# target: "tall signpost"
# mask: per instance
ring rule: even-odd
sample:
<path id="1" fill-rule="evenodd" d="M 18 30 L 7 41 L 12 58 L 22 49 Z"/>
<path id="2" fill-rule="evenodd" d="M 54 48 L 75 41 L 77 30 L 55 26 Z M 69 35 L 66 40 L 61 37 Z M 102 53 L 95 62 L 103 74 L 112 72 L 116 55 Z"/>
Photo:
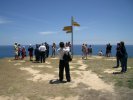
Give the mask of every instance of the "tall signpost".
<path id="1" fill-rule="evenodd" d="M 71 47 L 72 59 L 73 57 L 73 15 L 71 18 Z"/>
<path id="2" fill-rule="evenodd" d="M 71 26 L 65 26 L 63 29 L 63 31 L 66 31 L 66 33 L 71 33 L 71 48 L 72 58 L 73 56 L 73 26 L 80 26 L 76 21 L 75 23 L 73 16 L 71 18 Z"/>

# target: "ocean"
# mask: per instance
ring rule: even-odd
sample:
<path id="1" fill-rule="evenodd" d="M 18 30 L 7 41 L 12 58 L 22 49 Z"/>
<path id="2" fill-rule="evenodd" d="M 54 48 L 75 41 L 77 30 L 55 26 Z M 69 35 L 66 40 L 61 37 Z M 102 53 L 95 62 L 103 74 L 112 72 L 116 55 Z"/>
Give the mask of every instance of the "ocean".
<path id="1" fill-rule="evenodd" d="M 6 46 L 0 46 L 0 58 L 10 57 L 14 57 L 14 50 L 13 46 L 9 45 L 11 46 L 4 45 Z M 92 55 L 97 55 L 98 51 L 101 50 L 102 50 L 105 55 L 106 47 L 106 45 L 92 45 L 92 49 L 93 51 Z M 82 55 L 81 49 L 82 47 L 82 45 L 74 45 L 73 52 L 74 55 Z M 128 57 L 133 58 L 133 45 L 126 45 L 127 53 L 128 53 Z M 116 52 L 116 45 L 112 45 L 112 56 L 115 56 Z M 50 56 L 52 52 L 51 49 L 52 49 L 50 45 Z M 26 50 L 27 51 L 28 45 L 25 45 Z M 28 51 L 27 53 L 26 51 L 27 54 L 28 56 Z"/>

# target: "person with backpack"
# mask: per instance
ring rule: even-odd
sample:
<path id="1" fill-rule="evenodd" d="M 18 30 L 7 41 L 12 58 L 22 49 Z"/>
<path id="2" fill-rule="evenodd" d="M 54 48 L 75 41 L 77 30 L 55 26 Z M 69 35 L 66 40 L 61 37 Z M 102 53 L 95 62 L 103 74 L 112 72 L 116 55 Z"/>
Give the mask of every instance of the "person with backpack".
<path id="1" fill-rule="evenodd" d="M 63 73 L 64 75 L 64 68 L 66 73 L 66 78 L 67 82 L 70 82 L 71 80 L 70 74 L 69 61 L 66 59 L 64 58 L 67 58 L 68 53 L 69 55 L 70 48 L 67 47 L 67 49 L 65 48 L 64 43 L 65 42 L 60 42 L 59 44 L 60 48 L 57 50 L 59 55 L 59 81 L 62 82 L 64 77 Z"/>

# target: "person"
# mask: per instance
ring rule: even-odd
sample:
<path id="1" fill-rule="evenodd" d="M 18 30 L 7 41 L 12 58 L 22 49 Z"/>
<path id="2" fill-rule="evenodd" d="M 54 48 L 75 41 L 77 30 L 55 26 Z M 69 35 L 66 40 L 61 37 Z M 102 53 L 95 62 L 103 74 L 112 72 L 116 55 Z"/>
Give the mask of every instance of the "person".
<path id="1" fill-rule="evenodd" d="M 109 57 L 111 56 L 111 53 L 112 47 L 110 43 L 108 45 L 107 43 L 106 50 L 106 56 Z"/>
<path id="2" fill-rule="evenodd" d="M 85 57 L 85 44 L 83 42 L 82 47 L 82 59 L 86 58 Z"/>
<path id="3" fill-rule="evenodd" d="M 62 82 L 63 81 L 63 77 L 64 69 L 65 67 L 66 76 L 67 82 L 70 82 L 71 80 L 70 73 L 69 62 L 63 59 L 63 57 L 64 55 L 69 53 L 70 49 L 70 48 L 67 47 L 67 50 L 64 46 L 64 42 L 60 42 L 59 44 L 60 48 L 57 50 L 59 55 L 59 60 L 60 58 L 59 63 L 59 81 Z"/>
<path id="4" fill-rule="evenodd" d="M 23 45 L 21 52 L 22 58 L 21 57 L 22 61 L 26 55 L 25 45 L 24 47 Z"/>
<path id="5" fill-rule="evenodd" d="M 46 55 L 45 53 L 47 59 L 49 56 L 49 44 L 46 42 L 45 41 L 46 53 L 45 51 Z"/>
<path id="6" fill-rule="evenodd" d="M 82 50 L 81 48 L 82 54 L 82 60 L 84 57 L 84 44 L 82 44 Z"/>
<path id="7" fill-rule="evenodd" d="M 108 56 L 108 44 L 106 44 L 106 54 L 105 54 L 107 58 Z"/>
<path id="8" fill-rule="evenodd" d="M 82 59 L 87 59 L 88 49 L 87 48 L 87 44 L 83 44 L 82 46 L 82 50 L 83 54 Z"/>
<path id="9" fill-rule="evenodd" d="M 34 53 L 35 55 L 35 61 L 38 62 L 40 61 L 40 56 L 39 45 L 37 43 L 36 46 Z"/>
<path id="10" fill-rule="evenodd" d="M 88 52 L 87 45 L 86 43 L 85 46 L 85 52 L 84 50 L 85 55 L 85 59 L 87 59 Z"/>
<path id="11" fill-rule="evenodd" d="M 90 55 L 91 57 L 92 53 L 92 46 L 90 45 L 88 49 L 88 55 Z"/>
<path id="12" fill-rule="evenodd" d="M 71 49 L 71 42 L 69 40 L 68 45 L 70 49 L 70 52 L 72 52 Z"/>
<path id="13" fill-rule="evenodd" d="M 70 53 L 70 48 L 68 43 L 66 41 L 65 47 L 66 51 L 69 51 Z"/>
<path id="14" fill-rule="evenodd" d="M 18 60 L 18 44 L 16 43 L 15 42 L 14 47 L 15 59 L 16 60 Z"/>
<path id="15" fill-rule="evenodd" d="M 39 48 L 40 53 L 40 57 L 41 63 L 45 63 L 45 61 L 46 55 L 45 57 L 46 51 L 46 47 L 42 42 L 42 44 Z"/>
<path id="16" fill-rule="evenodd" d="M 33 51 L 34 49 L 31 45 L 30 43 L 30 46 L 28 48 L 30 59 L 30 61 L 33 61 Z"/>
<path id="17" fill-rule="evenodd" d="M 112 46 L 109 42 L 108 47 L 108 52 L 109 50 L 108 54 L 109 52 L 108 56 L 110 57 L 112 52 L 111 53 L 112 49 Z"/>
<path id="18" fill-rule="evenodd" d="M 98 54 L 99 56 L 103 56 L 103 54 L 102 50 L 99 50 Z"/>
<path id="19" fill-rule="evenodd" d="M 119 66 L 119 62 L 122 62 L 120 60 L 121 56 L 121 52 L 120 49 L 121 51 L 120 43 L 117 43 L 116 52 L 116 57 L 117 65 L 113 68 L 118 68 Z"/>
<path id="20" fill-rule="evenodd" d="M 56 48 L 56 44 L 54 43 L 53 42 L 52 49 L 52 53 L 51 57 L 55 57 Z"/>
<path id="21" fill-rule="evenodd" d="M 21 54 L 22 50 L 21 52 L 21 46 L 22 45 L 18 44 L 18 59 L 20 59 Z"/>
<path id="22" fill-rule="evenodd" d="M 127 71 L 127 62 L 128 56 L 125 45 L 123 41 L 120 42 L 121 50 L 120 48 L 121 54 L 121 64 L 122 70 L 121 71 L 122 73 Z"/>

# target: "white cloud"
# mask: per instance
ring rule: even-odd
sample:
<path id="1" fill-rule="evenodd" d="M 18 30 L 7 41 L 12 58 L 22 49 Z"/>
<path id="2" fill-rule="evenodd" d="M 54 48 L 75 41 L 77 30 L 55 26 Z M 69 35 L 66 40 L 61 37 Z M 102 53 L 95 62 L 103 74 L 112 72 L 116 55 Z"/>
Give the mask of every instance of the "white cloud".
<path id="1" fill-rule="evenodd" d="M 39 34 L 44 35 L 54 34 L 58 32 L 47 31 L 45 32 L 39 32 Z"/>
<path id="2" fill-rule="evenodd" d="M 8 19 L 4 17 L 0 16 L 0 24 L 4 24 L 12 22 L 13 21 L 11 21 Z"/>
<path id="3" fill-rule="evenodd" d="M 74 27 L 75 32 L 76 31 L 80 31 L 86 29 L 87 29 L 89 28 L 85 26 L 83 27 Z"/>

